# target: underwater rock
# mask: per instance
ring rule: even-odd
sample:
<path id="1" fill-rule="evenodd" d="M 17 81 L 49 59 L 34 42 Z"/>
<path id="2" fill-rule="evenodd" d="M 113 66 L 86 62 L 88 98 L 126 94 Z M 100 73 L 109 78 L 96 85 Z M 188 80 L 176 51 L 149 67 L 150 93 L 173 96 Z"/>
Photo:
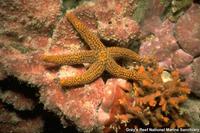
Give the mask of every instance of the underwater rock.
<path id="1" fill-rule="evenodd" d="M 0 80 L 2 80 L 6 78 L 7 77 L 6 72 L 2 69 L 4 68 L 0 67 Z"/>
<path id="2" fill-rule="evenodd" d="M 193 4 L 186 12 L 183 16 L 181 16 L 176 25 L 175 32 L 176 37 L 179 43 L 179 44 L 184 51 L 195 57 L 200 55 L 200 19 L 200 5 L 196 4 Z"/>
<path id="3" fill-rule="evenodd" d="M 61 5 L 60 1 L 56 0 L 40 1 L 38 0 L 37 2 L 33 0 L 12 0 L 8 1 L 2 1 L 0 2 L 1 14 L 1 21 L 2 27 L 1 32 L 5 33 L 5 32 L 9 33 L 14 32 L 12 33 L 21 31 L 21 33 L 27 29 L 46 31 L 55 26 L 56 19 L 59 14 L 60 16 L 60 9 Z"/>
<path id="4" fill-rule="evenodd" d="M 155 56 L 159 62 L 159 65 L 169 70 L 178 69 L 180 73 L 185 79 L 189 84 L 193 92 L 197 94 L 195 95 L 199 95 L 200 94 L 196 92 L 200 88 L 199 85 L 198 80 L 196 80 L 198 76 L 196 74 L 197 68 L 192 67 L 191 63 L 192 63 L 196 56 L 198 56 L 200 51 L 199 38 L 199 16 L 199 5 L 195 4 L 193 4 L 186 12 L 183 16 L 182 15 L 176 24 L 171 23 L 169 20 L 165 20 L 163 23 L 160 19 L 160 18 L 153 15 L 151 19 L 149 19 L 145 20 L 141 28 L 143 32 L 145 35 L 150 34 L 152 35 L 148 36 L 143 40 L 139 51 L 140 55 L 146 55 Z M 174 30 L 175 32 L 175 37 L 174 34 Z"/>
<path id="5" fill-rule="evenodd" d="M 155 34 L 153 35 L 152 35 L 143 40 L 139 51 L 140 55 L 153 56 L 157 59 L 157 61 L 161 62 L 162 65 L 169 69 L 172 69 L 172 61 L 171 63 L 172 53 L 174 52 L 179 48 L 175 38 L 173 35 L 173 26 L 174 24 L 167 20 L 162 23 L 161 22 L 158 17 L 157 19 L 155 19 L 149 24 L 144 26 L 146 30 L 143 32 L 147 32 Z M 150 24 L 155 22 L 154 21 L 158 24 L 156 26 Z M 168 62 L 168 65 L 167 63 L 163 64 L 163 62 Z"/>
<path id="6" fill-rule="evenodd" d="M 85 3 L 79 6 L 74 10 L 73 11 L 79 19 L 100 36 L 100 38 L 106 42 L 110 42 L 106 45 L 117 45 L 121 46 L 126 47 L 135 39 L 136 39 L 139 33 L 139 27 L 138 23 L 134 20 L 132 18 L 132 14 L 136 6 L 136 1 L 134 0 L 109 0 L 111 1 L 103 0 L 97 0 L 95 1 L 85 2 Z"/>
<path id="7" fill-rule="evenodd" d="M 183 12 L 188 9 L 192 3 L 194 1 L 192 0 L 161 0 L 162 3 L 165 8 L 165 9 L 162 14 L 162 18 L 165 19 L 167 18 L 168 19 L 173 22 L 176 22 L 181 15 L 185 13 Z"/>
<path id="8" fill-rule="evenodd" d="M 200 121 L 200 103 L 198 98 L 191 98 L 187 100 L 183 105 L 180 110 L 182 110 L 179 112 L 183 113 L 184 112 L 188 113 L 190 117 L 189 116 L 190 121 L 191 125 L 190 123 L 191 128 L 192 128 L 196 129 L 195 128 L 199 129 Z"/>
<path id="9" fill-rule="evenodd" d="M 195 58 L 192 64 L 192 67 L 193 73 L 190 77 L 189 79 L 188 79 L 191 84 L 190 85 L 192 89 L 192 92 L 198 96 L 200 97 L 200 66 L 199 68 L 200 64 L 200 57 L 196 58 Z"/>
<path id="10" fill-rule="evenodd" d="M 36 93 L 36 88 L 33 86 L 29 85 L 25 82 L 17 80 L 18 79 L 12 76 L 9 76 L 3 80 L 0 80 L 0 98 L 3 103 L 5 103 L 11 107 L 18 111 L 33 111 L 38 103 Z"/>
<path id="11" fill-rule="evenodd" d="M 40 95 L 41 95 L 40 99 L 42 103 L 44 103 L 45 108 L 53 111 L 57 114 L 63 119 L 64 117 L 64 120 L 71 120 L 81 131 L 85 131 L 90 132 L 94 130 L 99 127 L 97 120 L 97 110 L 103 96 L 103 93 L 104 83 L 102 79 L 98 79 L 94 82 L 90 84 L 80 87 L 66 88 L 66 90 L 53 82 L 52 83 L 52 79 L 49 79 L 49 81 L 47 81 L 47 86 L 43 86 L 40 90 Z M 71 76 L 75 75 L 72 73 L 79 74 L 77 73 L 82 74 L 84 71 L 80 69 L 77 69 L 69 67 L 66 75 Z M 69 126 L 63 123 L 64 125 L 62 126 Z"/>
<path id="12" fill-rule="evenodd" d="M 25 0 L 12 0 L 10 1 L 0 1 L 0 34 L 0 44 L 4 43 L 25 53 L 45 46 L 44 42 L 48 41 L 48 36 L 49 36 L 48 32 L 51 32 L 52 28 L 55 26 L 58 16 L 62 13 L 60 12 L 61 4 L 59 0 L 37 1 L 29 0 L 23 1 Z"/>
<path id="13" fill-rule="evenodd" d="M 142 12 L 145 12 L 143 17 L 141 21 L 142 26 L 143 24 L 143 23 L 147 23 L 152 21 L 151 20 L 154 22 L 155 22 L 157 21 L 153 20 L 153 18 L 160 17 L 162 14 L 165 8 L 161 1 L 159 0 L 150 0 L 152 1 L 144 0 L 140 0 L 138 1 L 139 3 L 138 2 L 139 6 L 138 4 L 139 7 L 142 2 L 144 6 L 146 2 L 147 5 L 146 5 L 146 9 L 145 8 L 142 10 L 146 10 L 145 11 Z M 134 19 L 136 15 L 137 17 L 137 9 L 138 7 L 136 9 L 136 14 L 134 11 Z M 140 12 L 138 12 L 139 16 L 140 14 Z M 156 25 L 153 23 L 151 23 L 152 26 L 152 24 Z M 145 24 L 143 25 L 147 25 Z"/>
<path id="14" fill-rule="evenodd" d="M 2 102 L 13 105 L 14 108 L 18 110 L 33 110 L 34 108 L 36 103 L 32 99 L 27 97 L 20 93 L 15 91 L 9 90 L 1 91 L 0 89 L 0 98 L 2 101 Z"/>
<path id="15" fill-rule="evenodd" d="M 109 41 L 115 44 L 116 45 L 127 46 L 132 41 L 139 35 L 139 27 L 138 23 L 129 18 L 128 18 L 121 16 L 119 17 L 115 17 L 111 18 L 109 22 L 98 22 L 98 26 L 99 32 L 100 37 L 107 41 Z"/>
<path id="16" fill-rule="evenodd" d="M 103 126 L 112 116 L 110 116 L 112 105 L 113 107 L 114 105 L 112 104 L 115 104 L 116 100 L 120 98 L 121 96 L 122 90 L 130 91 L 132 85 L 127 81 L 123 79 L 116 79 L 112 78 L 114 79 L 108 79 L 106 83 L 103 91 L 104 96 L 102 102 L 102 103 L 98 111 L 99 112 L 98 114 L 98 118 L 99 124 L 100 122 Z"/>
<path id="17" fill-rule="evenodd" d="M 10 110 L 10 109 L 5 108 L 5 105 L 2 104 L 2 102 L 0 102 L 0 132 L 3 133 L 12 133 L 10 132 L 19 133 L 41 133 L 43 130 L 44 126 L 44 122 L 42 118 L 43 117 L 38 116 L 34 116 L 29 118 L 27 118 L 18 112 L 18 113 L 15 112 Z"/>
<path id="18" fill-rule="evenodd" d="M 113 0 L 109 1 L 105 0 L 97 0 L 95 11 L 95 16 L 97 17 L 98 33 L 101 38 L 106 41 L 108 41 L 115 45 L 126 47 L 127 46 L 135 39 L 136 39 L 139 34 L 140 30 L 138 23 L 132 19 L 132 16 L 133 12 L 137 5 L 135 0 Z"/>
<path id="19" fill-rule="evenodd" d="M 44 105 L 44 108 L 56 114 L 61 120 L 63 127 L 67 127 L 69 123 L 73 124 L 81 131 L 87 132 L 98 131 L 102 129 L 105 123 L 110 117 L 115 118 L 110 107 L 119 100 L 118 97 L 124 97 L 123 93 L 131 91 L 129 82 L 125 80 L 108 78 L 106 84 L 104 82 L 102 78 L 100 78 L 89 84 L 82 86 L 67 88 L 61 88 L 60 84 L 57 83 L 57 78 L 82 74 L 85 70 L 86 64 L 78 66 L 67 66 L 67 65 L 60 67 L 53 64 L 44 63 L 40 59 L 40 55 L 46 52 L 57 54 L 69 53 L 88 48 L 80 38 L 78 34 L 67 20 L 66 16 L 64 16 L 58 20 L 61 13 L 61 4 L 59 0 L 34 1 L 32 0 L 11 0 L 9 1 L 0 1 L 0 62 L 2 71 L 0 73 L 5 73 L 5 75 L 11 75 L 22 81 L 35 86 L 40 98 L 40 103 Z M 100 36 L 103 42 L 114 45 L 119 45 L 125 47 L 129 45 L 134 39 L 137 39 L 140 29 L 136 21 L 130 19 L 135 8 L 135 0 L 98 0 L 96 1 L 85 2 L 75 9 L 71 10 L 79 19 Z M 166 21 L 163 27 L 158 27 L 154 33 L 158 35 L 157 40 L 161 35 L 162 37 L 157 44 L 163 43 L 166 46 L 164 50 L 160 49 L 160 53 L 156 54 L 164 53 L 168 58 L 162 55 L 161 59 L 166 59 L 170 58 L 168 55 L 169 51 L 177 51 L 177 45 L 172 35 L 171 28 L 172 24 Z M 4 97 L 4 101 L 12 104 L 17 109 L 25 108 L 29 109 L 28 105 L 25 107 L 17 104 L 18 98 L 22 99 L 21 94 L 17 94 L 10 91 L 4 91 L 1 96 Z M 5 98 L 10 96 L 11 94 L 19 97 L 13 101 Z M 109 38 L 112 33 L 113 38 Z M 109 99 L 115 97 L 113 101 Z M 113 92 L 111 95 L 109 91 Z"/>
<path id="20" fill-rule="evenodd" d="M 185 52 L 181 49 L 180 49 L 176 51 L 175 51 L 172 56 L 172 61 L 175 69 L 176 68 L 181 68 L 185 67 L 190 64 L 193 60 L 193 57 L 189 54 Z"/>

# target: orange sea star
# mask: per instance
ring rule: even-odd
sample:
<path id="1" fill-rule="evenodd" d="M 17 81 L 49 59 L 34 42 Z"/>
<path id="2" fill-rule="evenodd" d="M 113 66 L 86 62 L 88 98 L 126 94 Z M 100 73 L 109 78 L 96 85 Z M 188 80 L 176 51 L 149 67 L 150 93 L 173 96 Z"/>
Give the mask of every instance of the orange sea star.
<path id="1" fill-rule="evenodd" d="M 66 16 L 70 23 L 71 23 L 91 49 L 92 50 L 87 50 L 75 53 L 70 54 L 58 55 L 43 55 L 42 58 L 45 62 L 49 62 L 63 65 L 64 64 L 72 65 L 77 64 L 87 63 L 91 63 L 90 67 L 87 70 L 84 74 L 77 76 L 73 77 L 69 77 L 60 79 L 60 84 L 63 86 L 70 86 L 81 85 L 89 83 L 98 78 L 105 70 L 111 74 L 117 77 L 139 81 L 146 79 L 146 77 L 141 74 L 140 74 L 135 70 L 129 70 L 122 67 L 116 63 L 115 58 L 128 58 L 141 63 L 147 64 L 151 64 L 153 62 L 149 58 L 145 58 L 141 57 L 136 53 L 130 49 L 117 47 L 112 47 L 106 48 L 97 36 L 93 33 L 82 23 L 80 21 L 73 13 L 67 13 Z"/>

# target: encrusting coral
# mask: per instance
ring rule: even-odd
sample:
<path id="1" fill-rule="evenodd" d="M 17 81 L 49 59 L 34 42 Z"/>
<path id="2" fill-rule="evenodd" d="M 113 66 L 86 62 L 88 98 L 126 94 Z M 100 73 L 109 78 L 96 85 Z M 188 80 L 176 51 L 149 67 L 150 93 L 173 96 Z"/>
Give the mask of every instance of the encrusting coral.
<path id="1" fill-rule="evenodd" d="M 134 64 L 134 72 L 151 80 L 152 82 L 143 81 L 142 84 L 134 81 L 132 90 L 130 80 L 118 79 L 106 77 L 106 73 L 98 79 L 86 85 L 77 87 L 70 87 L 66 90 L 63 90 L 59 83 L 52 80 L 58 77 L 61 79 L 67 77 L 71 77 L 79 75 L 85 72 L 85 67 L 80 66 L 74 66 L 62 65 L 60 70 L 55 67 L 46 68 L 49 64 L 40 60 L 38 55 L 47 51 L 59 55 L 59 59 L 65 53 L 69 55 L 74 55 L 74 53 L 85 48 L 84 42 L 77 32 L 71 24 L 67 16 L 59 17 L 61 13 L 61 0 L 47 0 L 38 2 L 27 0 L 10 0 L 0 2 L 0 23 L 1 27 L 0 40 L 0 70 L 0 78 L 3 79 L 7 76 L 11 75 L 15 77 L 20 81 L 23 81 L 36 87 L 28 87 L 27 90 L 34 88 L 36 94 L 40 103 L 45 106 L 42 108 L 54 113 L 60 118 L 62 124 L 61 128 L 73 123 L 79 131 L 88 132 L 101 132 L 105 126 L 104 132 L 110 130 L 110 127 L 120 130 L 117 126 L 123 128 L 126 123 L 128 127 L 142 127 L 146 125 L 150 127 L 156 127 L 161 124 L 166 127 L 175 126 L 179 125 L 179 127 L 186 126 L 184 117 L 178 113 L 179 102 L 184 102 L 186 98 L 186 92 L 177 92 L 178 88 L 184 88 L 183 83 L 175 79 L 165 83 L 161 82 L 160 75 L 152 74 L 163 70 L 155 69 L 137 69 Z M 128 14 L 134 11 L 134 0 L 96 0 L 84 3 L 71 11 L 76 15 L 76 17 L 101 39 L 101 41 L 109 46 L 119 45 L 125 47 L 129 45 L 137 35 L 139 31 L 139 25 Z M 9 92 L 9 99 L 2 97 L 4 103 L 12 104 L 14 108 L 18 111 L 22 108 L 26 110 L 29 109 L 29 106 L 23 106 L 17 102 L 23 100 L 23 95 L 17 95 L 17 98 L 10 101 L 10 95 L 16 95 L 7 89 L 2 94 L 7 97 Z M 133 60 L 135 56 L 129 58 L 125 52 L 126 55 L 121 56 Z M 138 64 L 145 65 L 140 59 Z M 123 70 L 132 71 L 124 68 L 120 66 Z M 109 79 L 103 81 L 101 77 Z M 97 51 L 97 48 L 90 51 Z M 29 112 L 32 112 L 32 105 Z M 118 55 L 112 59 L 120 57 Z M 107 50 L 112 48 L 108 46 Z M 89 50 L 84 52 L 88 54 Z M 60 124 L 57 120 L 55 123 Z M 92 61 L 96 58 L 91 58 Z"/>
<path id="2" fill-rule="evenodd" d="M 18 81 L 17 79 L 10 76 L 6 78 L 5 79 L 0 81 L 0 100 L 4 103 L 12 105 L 14 109 L 22 111 L 33 111 L 37 104 L 36 100 L 37 101 L 35 96 L 35 92 L 34 88 L 31 90 L 25 82 Z"/>
<path id="3" fill-rule="evenodd" d="M 200 35 L 199 37 L 200 29 L 200 18 L 199 20 L 200 14 L 200 5 L 194 2 L 189 8 L 177 21 L 176 23 L 173 23 L 167 19 L 163 21 L 158 17 L 162 14 L 155 14 L 157 13 L 161 13 L 163 9 L 158 9 L 152 12 L 152 8 L 149 13 L 149 18 L 146 17 L 143 23 L 142 30 L 142 34 L 152 34 L 144 39 L 141 44 L 139 52 L 142 56 L 143 55 L 149 56 L 147 55 L 155 56 L 158 61 L 158 64 L 168 70 L 179 70 L 181 77 L 185 79 L 192 91 L 195 95 L 200 96 L 199 90 L 200 86 L 199 81 L 199 67 L 195 67 L 196 61 L 199 60 L 200 50 Z M 160 0 L 154 0 L 158 3 L 152 3 L 153 5 L 157 5 L 156 8 L 160 4 Z"/>
<path id="4" fill-rule="evenodd" d="M 104 129 L 104 132 L 109 132 L 113 131 L 118 132 L 125 131 L 125 128 L 134 128 L 139 130 L 142 126 L 143 128 L 147 127 L 158 128 L 187 128 L 189 125 L 186 115 L 180 113 L 179 105 L 187 100 L 187 95 L 191 92 L 186 83 L 180 81 L 178 72 L 175 71 L 171 73 L 171 77 L 166 82 L 163 75 L 166 72 L 162 70 L 164 69 L 158 68 L 154 69 L 148 68 L 145 71 L 144 67 L 140 67 L 138 71 L 141 73 L 146 73 L 154 82 L 154 84 L 144 83 L 142 86 L 137 83 L 133 83 L 133 87 L 129 91 L 119 90 L 116 96 L 110 111 L 110 119 L 107 123 Z"/>
<path id="5" fill-rule="evenodd" d="M 132 79 L 136 81 L 142 81 L 148 79 L 142 74 L 138 74 L 137 71 L 133 70 L 129 70 L 122 67 L 117 64 L 114 60 L 114 58 L 129 58 L 140 63 L 151 65 L 151 64 L 156 63 L 150 58 L 143 58 L 141 57 L 133 51 L 125 48 L 116 47 L 112 47 L 106 48 L 97 36 L 90 31 L 73 13 L 68 13 L 66 15 L 68 19 L 84 40 L 89 46 L 92 49 L 89 51 L 77 52 L 73 54 L 57 55 L 44 55 L 41 57 L 43 61 L 54 63 L 61 64 L 66 64 L 71 65 L 85 63 L 92 63 L 92 64 L 86 72 L 82 75 L 74 77 L 71 77 L 60 79 L 60 84 L 63 86 L 70 86 L 81 85 L 89 83 L 98 78 L 103 72 L 105 70 L 117 77 L 128 79 Z"/>
<path id="6" fill-rule="evenodd" d="M 28 118 L 22 115 L 24 113 L 18 112 L 16 112 L 9 108 L 4 104 L 0 101 L 0 133 L 34 133 L 40 133 L 44 131 L 43 128 L 44 130 L 45 123 L 43 119 L 40 115 L 38 116 L 36 116 L 32 115 L 32 116 Z"/>

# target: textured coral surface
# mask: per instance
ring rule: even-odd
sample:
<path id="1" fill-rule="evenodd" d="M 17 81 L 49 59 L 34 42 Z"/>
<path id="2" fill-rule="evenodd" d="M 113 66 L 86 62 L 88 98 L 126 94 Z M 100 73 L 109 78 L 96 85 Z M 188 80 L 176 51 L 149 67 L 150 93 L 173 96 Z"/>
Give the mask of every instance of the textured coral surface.
<path id="1" fill-rule="evenodd" d="M 199 87 L 199 76 L 197 76 L 199 69 L 197 67 L 200 49 L 199 40 L 200 40 L 199 33 L 199 12 L 200 6 L 197 4 L 193 4 L 177 21 L 177 23 L 173 23 L 168 20 L 165 20 L 162 22 L 159 16 L 153 14 L 146 18 L 142 27 L 144 34 L 152 34 L 143 40 L 139 51 L 141 55 L 154 55 L 158 59 L 159 65 L 169 70 L 178 69 L 180 73 L 186 80 L 189 84 L 192 91 L 194 93 L 198 96 L 200 96 L 199 93 L 200 88 Z M 158 9 L 157 8 L 157 12 L 162 10 Z"/>
<path id="2" fill-rule="evenodd" d="M 118 130 L 118 126 L 125 126 L 119 122 L 126 123 L 132 121 L 137 127 L 146 125 L 156 127 L 164 121 L 164 126 L 181 127 L 187 127 L 185 119 L 178 114 L 179 108 L 179 104 L 185 101 L 189 91 L 185 84 L 180 83 L 178 78 L 172 83 L 166 84 L 161 81 L 161 73 L 157 74 L 158 81 L 161 86 L 165 86 L 167 92 L 172 84 L 173 93 L 167 93 L 165 97 L 155 90 L 164 90 L 148 82 L 144 82 L 143 86 L 130 80 L 118 79 L 106 73 L 92 83 L 76 87 L 70 87 L 64 88 L 57 82 L 57 78 L 70 77 L 83 74 L 90 64 L 76 65 L 72 66 L 66 65 L 60 66 L 50 63 L 43 62 L 40 57 L 43 53 L 57 54 L 70 53 L 82 50 L 88 49 L 88 47 L 61 11 L 63 3 L 59 0 L 2 0 L 0 3 L 0 78 L 1 82 L 0 89 L 0 132 L 39 132 L 48 131 L 58 123 L 62 123 L 61 128 L 73 125 L 80 131 L 87 132 L 96 132 Z M 71 11 L 93 32 L 97 35 L 106 46 L 117 46 L 128 47 L 136 39 L 140 39 L 140 32 L 145 35 L 153 33 L 146 38 L 142 37 L 140 52 L 141 55 L 153 55 L 157 57 L 160 65 L 170 70 L 170 71 L 177 68 L 192 88 L 192 91 L 199 96 L 199 69 L 200 61 L 198 52 L 199 48 L 198 42 L 199 12 L 199 5 L 193 4 L 185 14 L 181 16 L 177 23 L 173 23 L 168 20 L 161 21 L 158 14 L 165 8 L 161 5 L 153 6 L 159 0 L 154 0 L 149 5 L 151 10 L 147 12 L 147 16 L 141 24 L 132 19 L 134 12 L 137 7 L 136 0 L 96 0 L 84 2 Z M 49 130 L 44 128 L 48 120 L 40 117 L 47 112 L 41 114 L 37 112 L 38 106 L 42 106 L 40 111 L 45 110 L 53 113 L 60 119 L 49 126 Z M 150 112 L 157 117 L 148 116 L 148 109 L 141 113 L 148 119 L 136 113 L 139 108 L 127 108 L 133 105 L 136 100 L 138 105 L 142 109 L 152 108 Z M 190 19 L 194 20 L 191 25 L 192 30 L 185 35 L 187 28 L 182 28 L 188 25 Z M 176 116 L 172 118 L 162 113 L 166 111 L 172 112 Z M 138 70 L 138 66 L 133 63 L 130 68 Z M 183 92 L 175 92 L 176 88 L 183 88 Z M 145 66 L 145 71 L 141 70 L 141 75 L 154 68 L 148 70 Z M 169 77 L 164 80 L 168 81 L 173 79 L 169 75 L 174 76 L 168 72 Z M 144 76 L 152 77 L 152 72 Z M 17 114 L 26 114 L 25 118 Z M 119 60 L 120 65 L 127 65 Z M 149 86 L 153 91 L 146 90 Z M 159 106 L 153 107 L 156 102 Z M 55 132 L 64 132 L 59 130 L 55 130 Z M 190 52 L 194 48 L 196 52 Z M 175 97 L 169 98 L 171 94 Z M 149 100 L 145 102 L 145 97 Z M 151 125 L 156 121 L 156 125 Z M 13 83 L 17 81 L 17 85 Z M 127 109 L 133 109 L 132 111 Z"/>
<path id="3" fill-rule="evenodd" d="M 14 112 L 15 111 L 10 111 L 8 108 L 7 110 L 1 101 L 0 103 L 0 132 L 3 133 L 8 133 L 12 132 L 17 133 L 41 133 L 43 130 L 44 123 L 43 119 L 39 116 L 34 116 L 31 118 L 27 118 L 22 115 L 22 114 Z"/>

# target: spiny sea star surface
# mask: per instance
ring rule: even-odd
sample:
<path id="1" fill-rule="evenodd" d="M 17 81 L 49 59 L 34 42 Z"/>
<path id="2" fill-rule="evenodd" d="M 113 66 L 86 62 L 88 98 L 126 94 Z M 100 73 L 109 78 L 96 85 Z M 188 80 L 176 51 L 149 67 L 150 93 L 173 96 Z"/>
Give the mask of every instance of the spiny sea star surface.
<path id="1" fill-rule="evenodd" d="M 118 77 L 126 79 L 131 79 L 137 81 L 142 81 L 146 79 L 145 75 L 140 74 L 135 70 L 129 70 L 122 67 L 116 63 L 115 58 L 127 58 L 131 59 L 140 63 L 148 64 L 152 64 L 153 63 L 151 59 L 149 58 L 143 58 L 133 51 L 129 49 L 117 47 L 112 47 L 106 48 L 103 43 L 102 43 L 98 37 L 98 36 L 93 33 L 72 13 L 67 13 L 66 15 L 69 21 L 80 35 L 83 39 L 89 46 L 91 50 L 87 50 L 74 53 L 70 54 L 58 55 L 43 55 L 42 58 L 45 62 L 49 62 L 63 65 L 64 64 L 72 65 L 77 64 L 87 63 L 91 63 L 90 67 L 87 70 L 84 74 L 78 76 L 72 77 L 63 78 L 59 81 L 62 86 L 70 86 L 83 85 L 91 82 L 98 78 L 105 71 L 106 71 L 115 76 Z"/>

